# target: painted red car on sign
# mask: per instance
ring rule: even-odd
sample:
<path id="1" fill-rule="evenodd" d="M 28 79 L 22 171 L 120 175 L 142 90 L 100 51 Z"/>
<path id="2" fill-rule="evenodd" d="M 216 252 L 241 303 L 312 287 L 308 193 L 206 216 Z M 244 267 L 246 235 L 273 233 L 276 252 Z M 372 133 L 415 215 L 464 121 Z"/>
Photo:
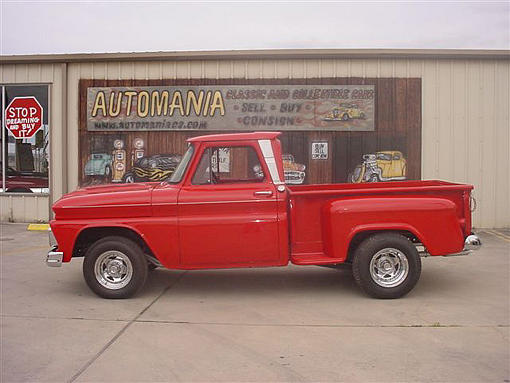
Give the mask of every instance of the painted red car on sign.
<path id="1" fill-rule="evenodd" d="M 356 282 L 370 295 L 380 298 L 398 298 L 409 292 L 417 284 L 421 271 L 421 256 L 464 254 L 480 246 L 479 238 L 471 233 L 470 194 L 473 186 L 439 181 L 418 181 L 363 184 L 285 185 L 281 145 L 276 131 L 205 136 L 188 139 L 189 147 L 170 179 L 165 182 L 109 185 L 84 188 L 66 195 L 53 205 L 55 219 L 51 221 L 50 241 L 54 247 L 47 255 L 48 266 L 59 266 L 75 257 L 84 257 L 83 271 L 86 282 L 95 293 L 106 298 L 124 298 L 132 296 L 142 287 L 151 268 L 160 266 L 172 269 L 190 269 L 283 266 L 290 264 L 335 266 L 342 264 L 351 265 Z"/>

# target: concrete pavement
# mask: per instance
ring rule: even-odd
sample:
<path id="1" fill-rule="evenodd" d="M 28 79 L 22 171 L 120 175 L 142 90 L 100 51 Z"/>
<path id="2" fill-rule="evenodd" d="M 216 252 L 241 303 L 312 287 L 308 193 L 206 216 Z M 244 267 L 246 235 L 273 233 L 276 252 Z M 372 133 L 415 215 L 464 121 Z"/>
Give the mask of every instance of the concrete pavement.
<path id="1" fill-rule="evenodd" d="M 249 381 L 253 382 L 280 381 L 483 381 L 505 382 L 510 380 L 510 238 L 505 231 L 479 232 L 484 244 L 481 250 L 470 257 L 424 258 L 422 276 L 416 288 L 404 299 L 385 301 L 368 298 L 357 287 L 349 271 L 314 267 L 297 267 L 239 270 L 217 270 L 184 272 L 159 269 L 151 273 L 149 282 L 138 296 L 129 300 L 105 300 L 97 297 L 86 286 L 81 273 L 82 259 L 76 259 L 60 268 L 47 268 L 43 261 L 48 247 L 46 233 L 26 231 L 26 225 L 1 224 L 0 240 L 1 292 L 1 381 L 88 381 Z"/>

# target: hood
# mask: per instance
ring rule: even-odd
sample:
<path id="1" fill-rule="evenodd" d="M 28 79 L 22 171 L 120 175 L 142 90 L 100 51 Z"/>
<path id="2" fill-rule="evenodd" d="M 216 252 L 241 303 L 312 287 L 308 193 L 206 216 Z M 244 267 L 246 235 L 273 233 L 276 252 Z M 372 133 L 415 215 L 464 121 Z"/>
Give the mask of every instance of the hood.
<path id="1" fill-rule="evenodd" d="M 94 186 L 82 188 L 65 195 L 55 203 L 52 208 L 55 213 L 55 219 L 64 218 L 109 218 L 134 217 L 151 216 L 151 201 L 152 189 L 158 184 L 152 183 L 131 183 L 129 184 L 113 184 Z"/>

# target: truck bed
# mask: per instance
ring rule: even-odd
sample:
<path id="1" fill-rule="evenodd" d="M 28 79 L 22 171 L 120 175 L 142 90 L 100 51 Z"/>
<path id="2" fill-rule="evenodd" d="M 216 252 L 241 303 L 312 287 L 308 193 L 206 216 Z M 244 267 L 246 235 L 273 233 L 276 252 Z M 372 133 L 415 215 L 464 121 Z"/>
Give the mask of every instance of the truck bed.
<path id="1" fill-rule="evenodd" d="M 329 210 L 332 202 L 343 200 L 364 200 L 368 202 L 363 206 L 364 212 L 358 213 L 360 222 L 374 220 L 373 214 L 370 218 L 370 202 L 366 199 L 373 198 L 379 200 L 390 196 L 394 199 L 399 197 L 404 198 L 417 206 L 420 204 L 420 198 L 432 198 L 445 199 L 455 203 L 457 218 L 461 226 L 464 235 L 469 235 L 471 228 L 470 209 L 469 205 L 470 191 L 474 188 L 470 185 L 460 184 L 436 180 L 420 181 L 383 182 L 356 184 L 324 184 L 289 186 L 291 255 L 292 262 L 298 264 L 324 264 L 345 262 L 346 254 L 338 257 L 338 251 L 332 251 L 329 247 L 331 242 L 337 241 L 332 236 L 329 217 Z M 344 237 L 339 241 L 348 241 L 349 237 Z M 391 212 L 386 212 L 386 218 L 391 216 Z"/>
<path id="2" fill-rule="evenodd" d="M 337 195 L 394 193 L 430 192 L 452 190 L 464 190 L 468 191 L 474 188 L 471 185 L 461 184 L 438 180 L 425 180 L 423 181 L 378 182 L 374 183 L 363 183 L 355 184 L 351 183 L 329 184 L 293 185 L 288 186 L 292 196 L 317 195 Z"/>

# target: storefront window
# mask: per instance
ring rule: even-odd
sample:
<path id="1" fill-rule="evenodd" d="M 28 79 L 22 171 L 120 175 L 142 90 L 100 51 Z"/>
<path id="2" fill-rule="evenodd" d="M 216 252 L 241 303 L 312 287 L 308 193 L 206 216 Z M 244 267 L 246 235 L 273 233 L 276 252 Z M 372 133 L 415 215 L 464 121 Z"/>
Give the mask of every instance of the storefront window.
<path id="1" fill-rule="evenodd" d="M 48 85 L 34 85 L 30 86 L 16 85 L 14 86 L 1 86 L 2 100 L 1 104 L 2 110 L 1 161 L 0 171 L 1 175 L 1 192 L 49 193 L 48 173 L 49 165 L 49 124 Z"/>

